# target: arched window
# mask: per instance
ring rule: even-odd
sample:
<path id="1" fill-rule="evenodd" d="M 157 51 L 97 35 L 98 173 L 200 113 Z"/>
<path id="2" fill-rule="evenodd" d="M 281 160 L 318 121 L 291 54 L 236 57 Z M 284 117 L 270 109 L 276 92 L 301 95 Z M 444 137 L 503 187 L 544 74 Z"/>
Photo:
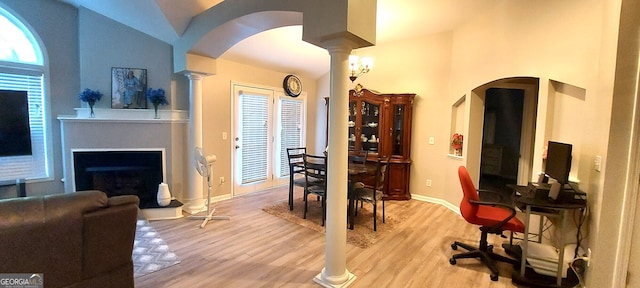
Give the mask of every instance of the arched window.
<path id="1" fill-rule="evenodd" d="M 47 110 L 45 103 L 45 80 L 48 75 L 43 50 L 36 35 L 21 21 L 14 15 L 0 6 L 0 90 L 7 91 L 26 91 L 27 95 L 31 148 L 31 153 L 16 153 L 21 155 L 14 155 L 10 153 L 3 153 L 0 157 L 0 182 L 18 179 L 36 180 L 51 179 L 51 149 L 49 143 L 46 119 Z M 12 136 L 8 133 L 0 136 L 5 138 L 0 140 L 4 144 L 13 142 Z M 3 105 L 3 99 L 0 99 L 0 105 Z M 5 97 L 9 97 L 8 93 L 4 93 Z M 1 126 L 8 123 L 0 123 Z"/>

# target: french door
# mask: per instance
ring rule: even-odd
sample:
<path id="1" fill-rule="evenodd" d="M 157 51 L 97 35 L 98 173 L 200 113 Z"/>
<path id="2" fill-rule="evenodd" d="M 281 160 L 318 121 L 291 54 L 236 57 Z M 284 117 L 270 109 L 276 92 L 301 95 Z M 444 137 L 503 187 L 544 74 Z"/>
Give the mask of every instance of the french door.
<path id="1" fill-rule="evenodd" d="M 233 171 L 234 195 L 241 195 L 285 184 L 288 179 L 288 164 L 286 148 L 303 146 L 305 133 L 304 128 L 305 110 L 304 97 L 294 98 L 285 96 L 283 92 L 274 88 L 253 86 L 241 84 L 232 84 L 232 94 L 234 98 L 234 134 L 233 143 L 234 167 Z"/>

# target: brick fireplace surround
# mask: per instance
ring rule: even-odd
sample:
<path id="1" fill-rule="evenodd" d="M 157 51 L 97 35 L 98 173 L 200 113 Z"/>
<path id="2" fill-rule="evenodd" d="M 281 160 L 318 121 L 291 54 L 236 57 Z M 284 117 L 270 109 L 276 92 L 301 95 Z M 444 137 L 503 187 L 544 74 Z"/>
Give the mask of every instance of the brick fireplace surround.
<path id="1" fill-rule="evenodd" d="M 188 179 L 186 167 L 189 163 L 187 159 L 188 119 L 188 112 L 181 110 L 160 110 L 160 119 L 154 119 L 154 111 L 150 109 L 94 109 L 96 118 L 89 118 L 89 108 L 76 108 L 76 115 L 60 115 L 58 119 L 61 125 L 64 184 L 65 193 L 72 193 L 76 191 L 76 182 L 74 170 L 74 152 L 81 151 L 161 151 L 164 168 L 163 181 L 168 184 L 173 197 L 178 200 L 183 200 L 183 193 L 188 187 Z M 171 212 L 165 217 L 158 214 L 157 218 L 173 218 L 181 215 L 181 213 Z"/>

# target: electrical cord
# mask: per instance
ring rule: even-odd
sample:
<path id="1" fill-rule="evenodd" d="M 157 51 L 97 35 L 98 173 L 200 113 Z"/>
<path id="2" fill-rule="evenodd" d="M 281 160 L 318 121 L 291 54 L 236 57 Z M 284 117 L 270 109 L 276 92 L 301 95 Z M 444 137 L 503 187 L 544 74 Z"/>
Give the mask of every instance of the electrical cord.
<path id="1" fill-rule="evenodd" d="M 576 238 L 576 248 L 574 252 L 574 257 L 576 257 L 581 256 L 578 249 L 582 247 L 581 246 L 582 241 L 589 235 L 582 235 L 582 228 L 589 214 L 589 210 L 587 205 L 585 208 L 579 210 L 582 212 L 577 216 L 577 220 L 574 214 L 574 223 L 575 223 L 577 227 Z"/>
<path id="2" fill-rule="evenodd" d="M 569 266 L 570 266 L 572 270 L 575 274 L 578 279 L 578 285 L 573 287 L 585 287 L 585 283 L 583 282 L 582 275 L 585 271 L 584 269 L 587 263 L 583 263 L 581 267 L 577 268 L 576 269 L 576 265 L 575 265 L 578 260 L 580 260 L 584 262 L 588 262 L 590 260 L 586 257 L 576 257 L 571 261 Z M 579 269 L 580 271 L 577 270 Z"/>

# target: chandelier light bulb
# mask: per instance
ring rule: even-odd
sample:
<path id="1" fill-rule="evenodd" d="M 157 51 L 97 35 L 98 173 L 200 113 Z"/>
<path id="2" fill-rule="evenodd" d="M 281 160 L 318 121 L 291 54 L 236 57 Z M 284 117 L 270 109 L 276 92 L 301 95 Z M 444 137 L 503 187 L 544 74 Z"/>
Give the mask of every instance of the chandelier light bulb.
<path id="1" fill-rule="evenodd" d="M 349 55 L 349 64 L 350 74 L 349 79 L 353 82 L 361 75 L 365 73 L 369 72 L 373 64 L 372 58 L 368 57 L 361 58 L 356 55 Z"/>
<path id="2" fill-rule="evenodd" d="M 355 55 L 350 55 L 349 58 L 349 63 L 352 72 L 357 70 L 358 68 L 359 70 L 359 63 L 360 61 L 359 56 Z"/>
<path id="3" fill-rule="evenodd" d="M 373 59 L 369 57 L 365 57 L 361 59 L 361 65 L 363 66 L 363 70 L 366 70 L 367 72 L 372 68 L 373 64 Z"/>

